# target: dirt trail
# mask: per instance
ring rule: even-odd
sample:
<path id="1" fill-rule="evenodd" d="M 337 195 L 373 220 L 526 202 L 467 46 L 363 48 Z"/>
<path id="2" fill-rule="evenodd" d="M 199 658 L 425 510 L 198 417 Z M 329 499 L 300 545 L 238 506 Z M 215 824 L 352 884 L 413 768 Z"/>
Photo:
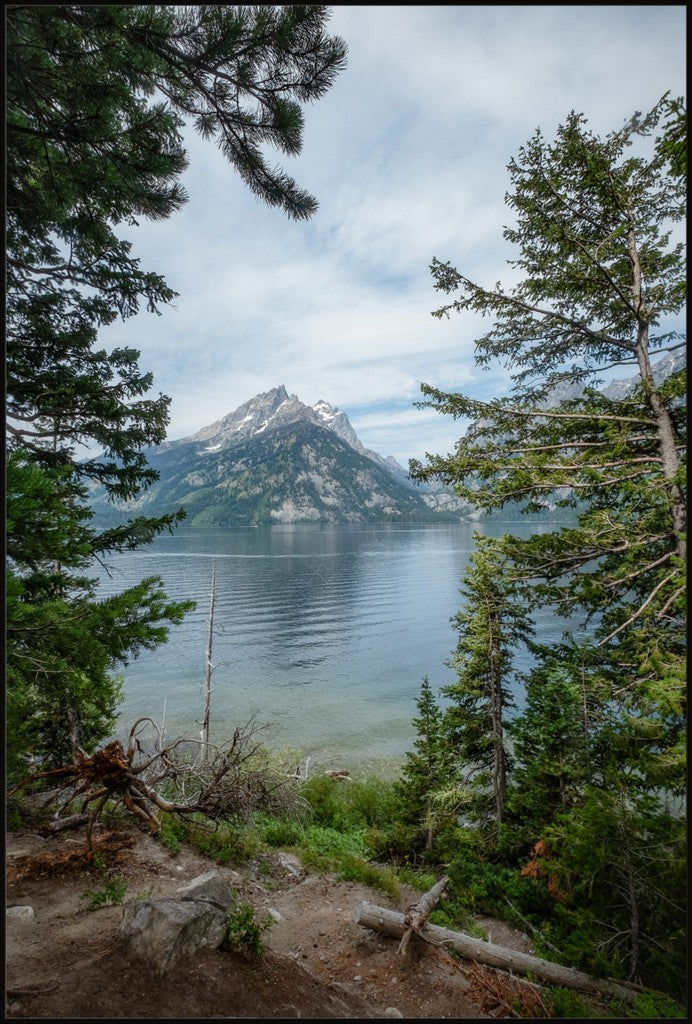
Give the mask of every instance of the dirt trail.
<path id="1" fill-rule="evenodd" d="M 43 837 L 26 831 L 7 836 L 7 906 L 32 906 L 32 919 L 7 919 L 7 1016 L 11 1018 L 137 1018 L 170 1019 L 220 1018 L 311 1019 L 337 1018 L 482 1019 L 490 1017 L 472 997 L 468 978 L 443 950 L 423 945 L 404 958 L 397 953 L 398 942 L 354 925 L 352 912 L 360 899 L 395 907 L 384 897 L 366 886 L 305 873 L 295 859 L 279 854 L 259 859 L 250 866 L 217 868 L 240 899 L 254 904 L 258 918 L 270 913 L 274 923 L 263 936 L 267 951 L 258 961 L 222 950 L 203 952 L 160 979 L 142 963 L 128 959 L 118 948 L 117 937 L 122 911 L 118 905 L 86 910 L 85 890 L 99 887 L 99 880 L 85 870 L 83 838 Z M 127 881 L 126 897 L 174 897 L 179 886 L 216 865 L 188 847 L 175 854 L 135 826 L 109 832 L 104 854 L 107 869 Z M 530 950 L 528 938 L 494 921 L 492 940 Z M 412 895 L 403 892 L 397 908 L 404 910 Z"/>

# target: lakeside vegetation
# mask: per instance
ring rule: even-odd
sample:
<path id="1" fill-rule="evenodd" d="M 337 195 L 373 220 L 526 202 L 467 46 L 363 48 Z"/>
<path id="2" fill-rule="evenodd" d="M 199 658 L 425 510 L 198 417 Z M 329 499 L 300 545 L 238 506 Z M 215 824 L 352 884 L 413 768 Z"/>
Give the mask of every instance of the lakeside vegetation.
<path id="1" fill-rule="evenodd" d="M 324 7 L 61 6 L 14 7 L 8 11 L 8 230 L 7 693 L 8 781 L 16 785 L 34 763 L 38 782 L 64 779 L 89 827 L 119 799 L 170 846 L 189 841 L 220 861 L 254 856 L 264 845 L 295 848 L 310 866 L 368 882 L 391 894 L 404 879 L 420 885 L 447 873 L 450 891 L 432 920 L 462 927 L 475 912 L 492 913 L 530 930 L 541 956 L 650 989 L 635 1005 L 640 1016 L 683 1016 L 686 987 L 686 706 L 686 421 L 684 368 L 657 382 L 651 358 L 681 348 L 686 262 L 676 233 L 686 211 L 686 113 L 682 101 L 666 97 L 602 139 L 592 134 L 584 117 L 571 112 L 550 143 L 538 131 L 509 165 L 514 226 L 505 229 L 520 281 L 510 290 L 473 283 L 448 262 L 432 261 L 434 286 L 450 300 L 436 313 L 490 317 L 494 326 L 475 343 L 478 365 L 499 359 L 513 376 L 511 394 L 488 402 L 423 384 L 423 404 L 472 424 L 452 453 L 411 465 L 414 479 L 441 481 L 482 512 L 498 515 L 518 501 L 531 516 L 557 506 L 575 519 L 527 537 L 476 538 L 476 550 L 462 583 L 453 683 L 437 696 L 424 678 L 417 703 L 417 739 L 396 780 L 295 779 L 287 803 L 277 802 L 268 752 L 243 752 L 239 733 L 224 761 L 223 788 L 203 760 L 195 771 L 195 797 L 172 783 L 177 765 L 158 751 L 155 781 L 133 767 L 136 749 L 97 748 L 112 729 L 120 694 L 118 667 L 142 650 L 157 648 L 192 605 L 169 599 L 156 576 L 104 601 L 89 572 L 111 552 L 137 550 L 182 520 L 183 510 L 97 528 L 89 502 L 89 486 L 100 484 L 112 499 L 134 499 L 156 479 L 142 452 L 165 439 L 169 398 L 148 399 L 152 376 L 139 370 L 137 351 L 97 349 L 99 328 L 146 305 L 155 312 L 175 297 L 161 277 L 142 270 L 116 225 L 169 216 L 183 203 L 183 113 L 205 137 L 224 130 L 226 156 L 251 189 L 293 217 L 308 217 L 316 203 L 289 178 L 266 167 L 257 147 L 268 140 L 287 153 L 300 151 L 303 101 L 321 96 L 343 65 L 346 46 L 324 34 Z M 577 614 L 595 624 L 591 636 L 548 646 L 532 633 L 530 611 L 546 604 L 567 621 Z M 597 388 L 600 375 L 618 366 L 634 366 L 638 383 L 624 398 L 609 398 Z M 536 666 L 519 678 L 513 660 L 519 644 L 529 647 Z M 76 455 L 84 441 L 103 445 L 104 458 L 84 464 Z M 554 995 L 555 1015 L 588 1015 L 567 997 Z M 578 395 L 545 405 L 564 381 L 584 385 Z M 512 683 L 524 686 L 525 708 L 510 718 Z M 222 66 L 240 83 L 236 92 L 218 86 Z M 240 103 L 245 94 L 257 105 L 253 116 Z"/>

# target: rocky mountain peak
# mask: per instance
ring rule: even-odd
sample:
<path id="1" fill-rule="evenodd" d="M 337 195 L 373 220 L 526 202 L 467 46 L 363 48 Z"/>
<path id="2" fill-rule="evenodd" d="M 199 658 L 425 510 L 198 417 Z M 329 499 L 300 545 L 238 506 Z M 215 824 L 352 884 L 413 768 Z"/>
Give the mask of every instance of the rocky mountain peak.
<path id="1" fill-rule="evenodd" d="M 253 438 L 258 438 L 270 431 L 300 421 L 306 421 L 331 431 L 352 448 L 402 479 L 407 478 L 406 470 L 391 456 L 386 459 L 362 444 L 347 415 L 337 407 L 321 398 L 314 406 L 305 405 L 296 395 L 289 395 L 285 387 L 281 385 L 266 392 L 257 395 L 221 419 L 203 428 L 196 433 L 173 444 L 193 442 L 200 445 L 199 454 L 210 454 L 233 447 Z"/>

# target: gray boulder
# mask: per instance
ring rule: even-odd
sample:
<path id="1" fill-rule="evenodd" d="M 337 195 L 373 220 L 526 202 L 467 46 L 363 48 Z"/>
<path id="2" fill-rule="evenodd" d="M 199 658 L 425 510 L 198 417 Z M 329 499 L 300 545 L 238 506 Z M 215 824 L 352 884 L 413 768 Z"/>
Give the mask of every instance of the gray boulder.
<path id="1" fill-rule="evenodd" d="M 121 943 L 129 953 L 150 962 L 160 974 L 166 973 L 181 959 L 192 955 L 202 948 L 218 948 L 226 938 L 227 926 L 226 912 L 218 906 L 208 901 L 163 899 L 151 901 L 130 901 L 124 905 L 119 937 Z"/>
<path id="2" fill-rule="evenodd" d="M 180 900 L 209 902 L 225 910 L 230 906 L 233 901 L 229 888 L 219 872 L 215 870 L 211 870 L 197 877 L 187 884 L 177 889 Z"/>

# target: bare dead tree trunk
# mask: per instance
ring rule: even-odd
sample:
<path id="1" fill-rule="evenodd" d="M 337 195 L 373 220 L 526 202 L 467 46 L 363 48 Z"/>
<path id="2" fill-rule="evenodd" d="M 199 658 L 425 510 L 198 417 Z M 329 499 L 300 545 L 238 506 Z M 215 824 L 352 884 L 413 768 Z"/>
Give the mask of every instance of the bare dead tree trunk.
<path id="1" fill-rule="evenodd" d="M 208 757 L 210 733 L 211 678 L 214 667 L 212 662 L 215 603 L 215 585 L 216 566 L 214 561 L 212 569 L 212 574 L 208 628 L 205 671 L 205 683 L 204 714 L 201 733 L 202 743 L 200 757 L 202 761 L 206 761 Z"/>

